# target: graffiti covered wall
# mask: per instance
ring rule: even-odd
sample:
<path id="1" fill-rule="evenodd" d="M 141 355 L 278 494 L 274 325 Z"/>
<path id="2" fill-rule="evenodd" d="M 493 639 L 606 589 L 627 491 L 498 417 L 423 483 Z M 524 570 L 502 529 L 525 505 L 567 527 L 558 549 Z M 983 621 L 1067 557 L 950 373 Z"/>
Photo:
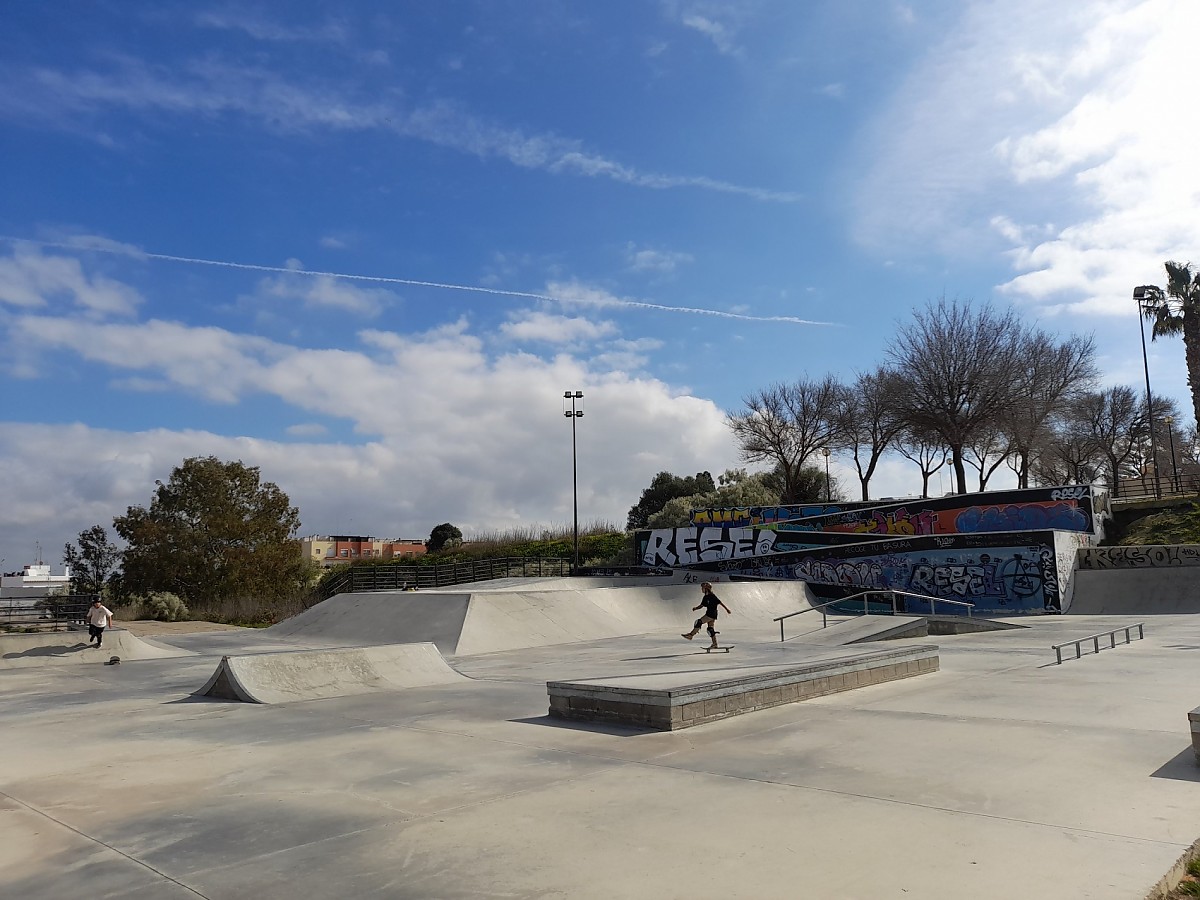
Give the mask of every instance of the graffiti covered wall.
<path id="1" fill-rule="evenodd" d="M 704 562 L 713 562 L 740 557 L 753 557 L 773 553 L 776 535 L 771 531 L 754 528 L 685 527 L 683 528 L 650 530 L 642 557 L 642 565 L 691 566 Z M 657 562 L 646 562 L 652 559 Z"/>
<path id="2" fill-rule="evenodd" d="M 1079 549 L 1078 554 L 1078 566 L 1082 569 L 1110 569 L 1200 566 L 1200 545 L 1134 545 L 1129 546 L 1095 547 Z"/>
<path id="3" fill-rule="evenodd" d="M 838 544 L 861 543 L 861 536 L 842 534 L 811 532 L 786 535 L 773 530 L 756 528 L 726 528 L 718 526 L 657 529 L 638 532 L 635 538 L 640 565 L 652 567 L 673 567 L 694 565 L 701 562 L 712 562 L 742 556 L 756 556 Z"/>
<path id="4" fill-rule="evenodd" d="M 845 507 L 837 504 L 805 504 L 799 505 L 735 507 L 696 509 L 691 511 L 691 524 L 697 526 L 718 525 L 726 527 L 738 527 L 757 526 L 790 520 L 824 515 L 830 513 L 842 511 Z"/>
<path id="5" fill-rule="evenodd" d="M 1060 611 L 1063 598 L 1053 530 L 1027 532 L 989 533 L 949 537 L 933 536 L 902 538 L 756 557 L 745 557 L 698 564 L 699 569 L 773 579 L 799 580 L 853 590 L 892 588 L 975 604 L 976 611 L 994 613 Z M 928 611 L 928 606 L 916 600 L 907 601 L 910 612 Z"/>
<path id="6" fill-rule="evenodd" d="M 800 521 L 780 522 L 774 525 L 779 531 L 826 531 L 893 536 L 956 534 L 1050 529 L 1077 532 L 1093 532 L 1096 526 L 1091 489 L 1088 485 L 1020 490 L 907 501 L 903 503 L 812 516 Z"/>

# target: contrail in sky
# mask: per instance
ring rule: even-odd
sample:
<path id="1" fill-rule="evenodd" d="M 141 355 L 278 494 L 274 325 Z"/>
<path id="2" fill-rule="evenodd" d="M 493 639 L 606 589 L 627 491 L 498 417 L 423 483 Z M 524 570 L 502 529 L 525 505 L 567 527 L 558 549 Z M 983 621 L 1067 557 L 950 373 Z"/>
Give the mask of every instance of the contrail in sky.
<path id="1" fill-rule="evenodd" d="M 433 288 L 523 298 L 562 304 L 609 306 L 711 316 L 751 322 L 774 322 L 801 325 L 829 326 L 837 323 L 808 320 L 791 316 L 755 316 L 705 308 L 672 306 L 613 297 L 591 298 L 553 296 L 539 293 L 401 278 L 320 271 L 196 258 L 149 252 L 121 245 L 115 245 L 45 241 L 5 236 L 0 235 L 0 239 L 12 243 L 79 251 L 89 251 L 183 263 L 252 271 Z"/>

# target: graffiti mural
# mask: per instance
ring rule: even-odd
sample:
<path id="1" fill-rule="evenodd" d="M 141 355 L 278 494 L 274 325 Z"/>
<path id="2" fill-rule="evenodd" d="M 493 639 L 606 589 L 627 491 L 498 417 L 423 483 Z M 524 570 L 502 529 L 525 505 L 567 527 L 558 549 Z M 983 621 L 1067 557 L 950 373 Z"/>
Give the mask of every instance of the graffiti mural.
<path id="1" fill-rule="evenodd" d="M 1112 569 L 1192 566 L 1200 566 L 1200 545 L 1148 545 L 1081 548 L 1077 554 L 1079 569 Z"/>
<path id="2" fill-rule="evenodd" d="M 701 563 L 765 555 L 775 552 L 776 532 L 754 528 L 726 528 L 714 526 L 649 530 L 641 557 L 643 566 L 691 566 Z"/>
<path id="3" fill-rule="evenodd" d="M 952 537 L 930 536 L 887 540 L 776 554 L 766 558 L 735 558 L 699 565 L 703 569 L 764 578 L 803 580 L 813 584 L 836 586 L 851 591 L 865 589 L 895 589 L 974 604 L 975 611 L 997 613 L 1060 611 L 1061 594 L 1053 531 L 965 535 Z M 928 611 L 928 605 L 915 598 L 907 598 L 909 612 Z"/>
<path id="4" fill-rule="evenodd" d="M 998 492 L 970 496 L 960 495 L 845 511 L 774 524 L 778 531 L 825 531 L 892 536 L 943 534 L 963 534 L 1054 529 L 1063 531 L 1092 532 L 1095 527 L 1090 486 L 1074 486 Z"/>
<path id="5" fill-rule="evenodd" d="M 749 527 L 822 515 L 842 511 L 844 506 L 833 504 L 809 504 L 760 507 L 737 507 L 696 509 L 691 511 L 691 524 L 696 526 L 717 525 L 728 527 Z"/>

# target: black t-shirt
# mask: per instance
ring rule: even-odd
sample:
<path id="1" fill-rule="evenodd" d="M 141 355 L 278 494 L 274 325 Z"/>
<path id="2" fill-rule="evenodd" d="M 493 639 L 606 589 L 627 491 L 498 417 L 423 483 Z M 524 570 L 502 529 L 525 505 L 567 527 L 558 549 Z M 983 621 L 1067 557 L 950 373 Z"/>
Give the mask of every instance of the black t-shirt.
<path id="1" fill-rule="evenodd" d="M 718 615 L 718 605 L 720 601 L 716 594 L 709 592 L 701 601 L 701 605 L 705 608 L 707 616 L 715 620 Z"/>

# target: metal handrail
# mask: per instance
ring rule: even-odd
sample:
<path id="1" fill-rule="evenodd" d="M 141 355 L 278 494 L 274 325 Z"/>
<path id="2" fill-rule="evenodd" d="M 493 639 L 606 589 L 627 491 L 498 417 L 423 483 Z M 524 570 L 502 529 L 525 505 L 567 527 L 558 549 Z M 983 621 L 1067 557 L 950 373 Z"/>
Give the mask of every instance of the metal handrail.
<path id="1" fill-rule="evenodd" d="M 930 615 L 936 614 L 936 603 L 940 602 L 968 608 L 967 613 L 968 617 L 972 617 L 975 604 L 969 602 L 937 597 L 914 592 L 895 589 L 874 589 L 864 591 L 842 598 L 842 602 L 860 597 L 864 597 L 864 614 L 866 614 L 867 604 L 866 597 L 873 594 L 885 594 L 890 596 L 894 614 L 898 613 L 894 596 L 900 595 L 918 598 L 930 602 Z"/>
<path id="2" fill-rule="evenodd" d="M 835 600 L 786 614 L 783 616 L 775 618 L 771 621 L 779 622 L 781 633 L 781 643 L 784 639 L 784 631 L 783 620 L 805 613 L 818 610 L 822 611 L 823 628 L 827 627 L 827 615 L 824 611 L 826 607 L 842 602 L 841 600 Z"/>
<path id="3" fill-rule="evenodd" d="M 968 602 L 930 596 L 914 592 L 892 589 L 871 589 L 784 615 L 773 619 L 780 624 L 781 642 L 785 640 L 783 620 L 804 613 L 816 610 L 822 610 L 822 628 L 827 627 L 827 615 L 825 608 L 832 605 L 843 603 L 863 597 L 863 615 L 871 615 L 867 598 L 871 595 L 881 594 L 890 596 L 893 615 L 899 614 L 895 598 L 897 594 L 930 601 L 930 615 L 935 614 L 936 604 L 938 602 L 967 607 L 967 616 L 972 617 L 975 604 Z"/>
<path id="4" fill-rule="evenodd" d="M 1050 647 L 1056 652 L 1056 664 L 1062 664 L 1062 648 L 1074 645 L 1076 650 L 1075 659 L 1081 658 L 1081 644 L 1087 641 L 1092 641 L 1095 655 L 1100 652 L 1100 638 L 1109 637 L 1109 649 L 1115 649 L 1116 643 L 1115 637 L 1118 632 L 1123 631 L 1125 636 L 1124 643 L 1129 644 L 1131 640 L 1130 631 L 1136 627 L 1138 631 L 1138 639 L 1144 639 L 1144 622 L 1138 622 L 1106 632 L 1098 633 Z"/>

